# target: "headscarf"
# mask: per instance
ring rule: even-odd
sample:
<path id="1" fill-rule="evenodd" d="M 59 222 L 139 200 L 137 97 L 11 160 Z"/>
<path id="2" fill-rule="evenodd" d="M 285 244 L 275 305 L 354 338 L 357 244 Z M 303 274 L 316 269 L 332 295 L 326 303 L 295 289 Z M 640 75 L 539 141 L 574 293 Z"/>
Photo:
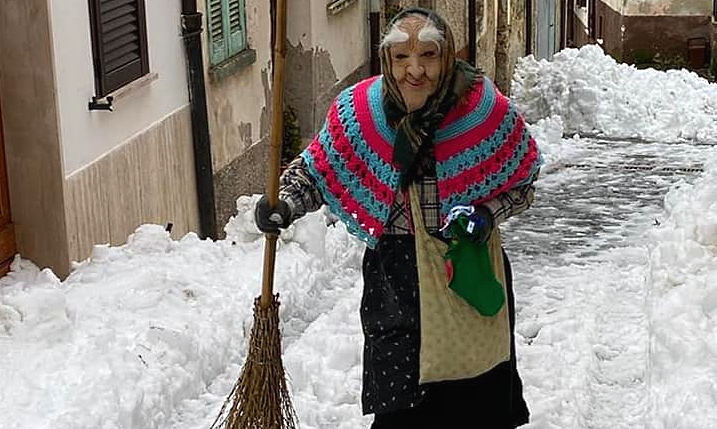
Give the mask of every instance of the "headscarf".
<path id="1" fill-rule="evenodd" d="M 444 39 L 440 44 L 441 64 L 441 73 L 435 93 L 428 97 L 424 105 L 416 111 L 408 113 L 397 83 L 391 72 L 391 64 L 390 45 L 381 48 L 381 65 L 383 76 L 383 102 L 388 121 L 396 127 L 393 160 L 401 170 L 401 187 L 406 187 L 424 173 L 432 168 L 432 157 L 428 156 L 432 151 L 434 134 L 450 109 L 456 105 L 468 91 L 482 76 L 482 71 L 455 57 L 455 50 L 452 32 L 445 20 L 433 11 L 424 8 L 412 7 L 402 11 L 393 18 L 388 27 L 389 31 L 397 23 L 410 15 L 418 14 L 424 16 L 443 33 Z"/>

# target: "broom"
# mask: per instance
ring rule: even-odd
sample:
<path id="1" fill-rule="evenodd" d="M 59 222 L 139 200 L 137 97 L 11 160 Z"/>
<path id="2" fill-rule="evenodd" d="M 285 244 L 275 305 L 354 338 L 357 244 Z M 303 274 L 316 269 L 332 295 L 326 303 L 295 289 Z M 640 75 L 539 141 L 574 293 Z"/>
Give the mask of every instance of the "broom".
<path id="1" fill-rule="evenodd" d="M 296 429 L 296 417 L 288 391 L 282 359 L 281 337 L 279 330 L 279 307 L 278 294 L 273 295 L 273 283 L 277 234 L 267 233 L 265 237 L 265 248 L 261 296 L 254 300 L 254 322 L 251 332 L 246 360 L 238 380 L 231 391 L 211 429 Z M 273 59 L 272 106 L 271 117 L 269 174 L 266 192 L 270 204 L 273 208 L 278 204 L 280 161 L 283 130 L 283 100 L 286 24 L 286 0 L 277 0 L 276 18 L 276 36 Z"/>

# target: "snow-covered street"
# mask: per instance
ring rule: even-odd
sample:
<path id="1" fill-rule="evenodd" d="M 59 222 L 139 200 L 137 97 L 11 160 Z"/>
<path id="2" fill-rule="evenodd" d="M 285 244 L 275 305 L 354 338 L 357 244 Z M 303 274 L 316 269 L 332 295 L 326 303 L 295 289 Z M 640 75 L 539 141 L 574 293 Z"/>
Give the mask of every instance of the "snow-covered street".
<path id="1" fill-rule="evenodd" d="M 531 415 L 530 429 L 713 429 L 717 420 L 717 86 L 686 72 L 640 71 L 615 62 L 595 47 L 560 52 L 553 62 L 526 59 L 515 74 L 514 97 L 526 114 L 545 157 L 533 208 L 502 226 L 505 246 L 513 267 L 517 314 L 516 334 L 518 362 Z M 96 245 L 91 258 L 79 263 L 65 281 L 19 257 L 0 282 L 0 429 L 208 429 L 242 367 L 252 320 L 252 301 L 259 293 L 264 242 L 252 222 L 253 197 L 240 197 L 236 215 L 225 228 L 228 238 L 215 242 L 201 241 L 193 233 L 175 241 L 158 225 L 141 225 L 124 246 Z M 284 358 L 301 429 L 366 429 L 372 419 L 360 413 L 362 338 L 359 316 L 362 245 L 340 226 L 325 228 L 322 212 L 301 219 L 285 233 L 278 249 L 275 288 L 281 294 Z"/>
<path id="2" fill-rule="evenodd" d="M 509 224 L 506 246 L 515 263 L 518 306 L 518 352 L 529 402 L 534 407 L 531 428 L 625 428 L 652 427 L 652 401 L 660 399 L 653 388 L 652 359 L 661 359 L 660 355 L 652 355 L 651 305 L 650 232 L 660 226 L 663 217 L 662 199 L 670 186 L 680 181 L 693 182 L 702 168 L 701 160 L 713 149 L 708 146 L 574 139 L 566 142 L 574 151 L 542 179 L 536 205 L 522 218 Z M 664 427 L 709 427 L 695 422 L 690 424 L 675 422 Z"/>

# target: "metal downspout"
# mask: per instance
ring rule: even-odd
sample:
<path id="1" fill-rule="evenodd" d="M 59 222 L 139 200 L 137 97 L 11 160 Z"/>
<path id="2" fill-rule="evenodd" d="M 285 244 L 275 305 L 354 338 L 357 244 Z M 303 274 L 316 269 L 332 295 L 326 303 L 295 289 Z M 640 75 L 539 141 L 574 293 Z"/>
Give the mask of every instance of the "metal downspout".
<path id="1" fill-rule="evenodd" d="M 372 76 L 379 75 L 381 71 L 379 50 L 379 46 L 381 37 L 381 2 L 378 0 L 370 0 L 369 5 L 369 49 L 370 69 L 370 73 Z"/>
<path id="2" fill-rule="evenodd" d="M 197 11 L 196 0 L 182 0 L 182 13 L 181 18 L 182 36 L 184 41 L 189 94 L 197 192 L 199 210 L 200 238 L 216 239 L 216 226 L 215 203 L 211 149 L 209 130 L 201 37 L 202 29 L 202 14 Z"/>
<path id="3" fill-rule="evenodd" d="M 477 11 L 476 0 L 468 0 L 468 48 L 467 59 L 468 63 L 474 66 L 476 65 L 477 47 L 477 21 L 478 17 L 476 15 Z"/>

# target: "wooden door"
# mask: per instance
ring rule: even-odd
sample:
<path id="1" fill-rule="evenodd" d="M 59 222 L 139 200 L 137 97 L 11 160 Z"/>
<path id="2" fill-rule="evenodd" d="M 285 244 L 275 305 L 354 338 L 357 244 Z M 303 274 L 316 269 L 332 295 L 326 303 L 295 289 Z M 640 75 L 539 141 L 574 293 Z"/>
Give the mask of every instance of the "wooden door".
<path id="1" fill-rule="evenodd" d="M 0 276 L 5 274 L 9 270 L 10 264 L 16 252 L 14 229 L 12 224 L 9 203 L 9 197 L 5 155 L 3 139 L 2 111 L 0 109 Z"/>

